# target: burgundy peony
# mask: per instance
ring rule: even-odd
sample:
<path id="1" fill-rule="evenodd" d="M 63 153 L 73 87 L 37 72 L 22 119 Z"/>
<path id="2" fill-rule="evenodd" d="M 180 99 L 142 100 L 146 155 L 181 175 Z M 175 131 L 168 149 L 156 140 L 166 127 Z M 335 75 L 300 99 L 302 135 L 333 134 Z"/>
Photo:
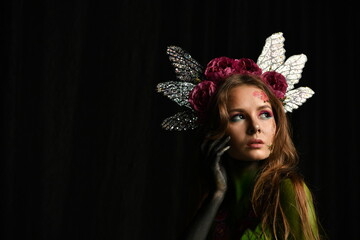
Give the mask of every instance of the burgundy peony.
<path id="1" fill-rule="evenodd" d="M 258 67 L 258 65 L 251 59 L 246 58 L 243 58 L 239 59 L 235 59 L 234 63 L 233 64 L 233 68 L 234 68 L 236 73 L 244 74 L 248 74 L 261 75 L 262 73 L 262 69 Z"/>
<path id="2" fill-rule="evenodd" d="M 225 79 L 233 74 L 250 74 L 261 75 L 262 71 L 254 61 L 250 59 L 246 58 L 237 59 L 233 59 L 226 57 L 220 57 L 211 60 L 207 65 L 205 72 L 205 76 L 207 80 L 213 81 L 215 82 L 219 82 Z"/>
<path id="3" fill-rule="evenodd" d="M 262 77 L 264 81 L 271 89 L 277 98 L 282 99 L 284 98 L 288 84 L 287 86 L 286 78 L 281 74 L 274 71 L 269 71 L 271 72 L 265 72 L 262 76 Z"/>
<path id="4" fill-rule="evenodd" d="M 233 63 L 234 65 L 235 60 L 227 57 L 218 57 L 220 58 L 215 58 L 213 59 L 208 63 L 204 73 L 207 80 L 218 82 L 225 79 L 236 72 L 236 69 L 233 68 Z"/>
<path id="5" fill-rule="evenodd" d="M 193 88 L 189 95 L 189 102 L 194 110 L 198 112 L 200 120 L 204 118 L 207 110 L 208 110 L 209 105 L 211 98 L 215 93 L 217 89 L 217 85 L 214 82 L 210 81 L 202 81 Z"/>
<path id="6" fill-rule="evenodd" d="M 207 117 L 207 113 L 211 99 L 216 92 L 218 87 L 222 84 L 224 80 L 234 74 L 253 74 L 262 77 L 263 81 L 269 86 L 277 98 L 283 99 L 285 95 L 288 86 L 285 77 L 281 74 L 274 71 L 266 72 L 262 75 L 262 69 L 252 60 L 247 58 L 233 59 L 226 57 L 213 58 L 209 63 L 208 63 L 204 73 L 206 79 L 197 84 L 189 94 L 189 102 L 192 107 L 197 113 L 200 122 L 204 121 Z"/>

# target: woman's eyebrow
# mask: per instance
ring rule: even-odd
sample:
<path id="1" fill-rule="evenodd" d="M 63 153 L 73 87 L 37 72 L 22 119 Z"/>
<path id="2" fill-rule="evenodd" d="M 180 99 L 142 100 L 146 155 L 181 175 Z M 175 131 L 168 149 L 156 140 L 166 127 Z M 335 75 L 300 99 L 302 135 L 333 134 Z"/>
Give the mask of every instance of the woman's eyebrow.
<path id="1" fill-rule="evenodd" d="M 233 112 L 244 112 L 245 110 L 241 108 L 235 108 L 228 111 L 230 112 L 228 113 Z"/>
<path id="2" fill-rule="evenodd" d="M 271 106 L 266 104 L 264 105 L 262 105 L 257 108 L 259 110 L 266 109 L 268 109 L 266 108 L 271 109 Z"/>
<path id="3" fill-rule="evenodd" d="M 260 105 L 262 106 L 257 107 L 257 110 L 270 109 L 271 109 L 271 106 L 266 104 L 264 105 Z M 244 112 L 246 111 L 242 108 L 232 108 L 234 109 L 230 109 L 229 112 L 229 113 L 232 112 Z"/>

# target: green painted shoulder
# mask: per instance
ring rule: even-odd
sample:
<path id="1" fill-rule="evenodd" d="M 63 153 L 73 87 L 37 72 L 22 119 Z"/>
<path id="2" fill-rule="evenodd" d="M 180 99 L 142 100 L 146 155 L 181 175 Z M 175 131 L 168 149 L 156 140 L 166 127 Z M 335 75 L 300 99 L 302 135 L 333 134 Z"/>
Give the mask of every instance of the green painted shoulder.
<path id="1" fill-rule="evenodd" d="M 303 230 L 302 221 L 300 215 L 299 197 L 304 196 L 303 199 L 306 215 L 307 220 L 316 236 L 318 233 L 317 219 L 315 214 L 313 201 L 311 192 L 305 182 L 301 182 L 303 188 L 295 189 L 295 185 L 291 179 L 284 179 L 280 185 L 280 203 L 285 215 L 287 219 L 292 232 L 296 238 L 294 239 L 305 239 L 303 235 Z M 299 194 L 301 196 L 296 196 Z"/>

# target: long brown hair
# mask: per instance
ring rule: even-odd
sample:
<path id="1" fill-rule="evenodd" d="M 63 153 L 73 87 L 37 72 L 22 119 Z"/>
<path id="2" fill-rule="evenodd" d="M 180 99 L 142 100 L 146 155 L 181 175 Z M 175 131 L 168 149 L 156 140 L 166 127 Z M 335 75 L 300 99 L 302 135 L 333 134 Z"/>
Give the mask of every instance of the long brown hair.
<path id="1" fill-rule="evenodd" d="M 257 87 L 265 92 L 269 98 L 269 103 L 271 104 L 276 124 L 276 131 L 270 156 L 265 161 L 265 163 L 257 178 L 253 189 L 251 201 L 253 209 L 261 221 L 264 234 L 266 235 L 266 229 L 270 230 L 272 236 L 276 239 L 280 238 L 285 240 L 294 235 L 284 211 L 284 207 L 280 203 L 280 192 L 281 182 L 285 179 L 290 179 L 294 188 L 297 209 L 300 217 L 303 235 L 307 239 L 319 239 L 317 230 L 313 230 L 310 220 L 310 210 L 307 202 L 310 197 L 311 200 L 311 194 L 305 190 L 304 180 L 297 170 L 298 160 L 298 154 L 291 138 L 291 132 L 288 120 L 281 101 L 276 97 L 262 80 L 257 76 L 236 74 L 225 80 L 212 101 L 209 120 L 206 126 L 206 131 L 210 133 L 213 138 L 219 138 L 224 135 L 228 125 L 229 119 L 227 108 L 227 103 L 229 92 L 232 88 L 242 85 L 252 85 Z"/>

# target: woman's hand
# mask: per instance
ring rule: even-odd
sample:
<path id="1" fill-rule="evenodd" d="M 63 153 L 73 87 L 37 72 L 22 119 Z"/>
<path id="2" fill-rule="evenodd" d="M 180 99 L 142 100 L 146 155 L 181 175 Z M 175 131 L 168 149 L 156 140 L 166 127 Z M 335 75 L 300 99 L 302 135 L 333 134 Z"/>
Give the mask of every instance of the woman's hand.
<path id="1" fill-rule="evenodd" d="M 209 230 L 216 214 L 224 198 L 227 187 L 227 179 L 225 170 L 220 163 L 221 157 L 224 152 L 229 149 L 228 143 L 231 137 L 225 137 L 220 139 L 214 140 L 207 138 L 205 140 L 201 145 L 201 149 L 204 159 L 207 163 L 208 167 L 210 165 L 212 174 L 215 181 L 215 190 L 212 194 L 207 197 L 198 211 L 193 221 L 190 225 L 189 229 L 185 238 L 187 240 L 205 240 L 209 232 Z"/>
<path id="2" fill-rule="evenodd" d="M 226 151 L 231 147 L 227 145 L 231 137 L 227 136 L 219 139 L 213 140 L 206 138 L 201 146 L 201 150 L 204 157 L 208 164 L 210 164 L 211 170 L 214 176 L 215 186 L 215 193 L 214 191 L 215 196 L 223 196 L 227 189 L 227 179 L 226 172 L 224 168 L 220 163 L 221 157 L 225 151 Z"/>

